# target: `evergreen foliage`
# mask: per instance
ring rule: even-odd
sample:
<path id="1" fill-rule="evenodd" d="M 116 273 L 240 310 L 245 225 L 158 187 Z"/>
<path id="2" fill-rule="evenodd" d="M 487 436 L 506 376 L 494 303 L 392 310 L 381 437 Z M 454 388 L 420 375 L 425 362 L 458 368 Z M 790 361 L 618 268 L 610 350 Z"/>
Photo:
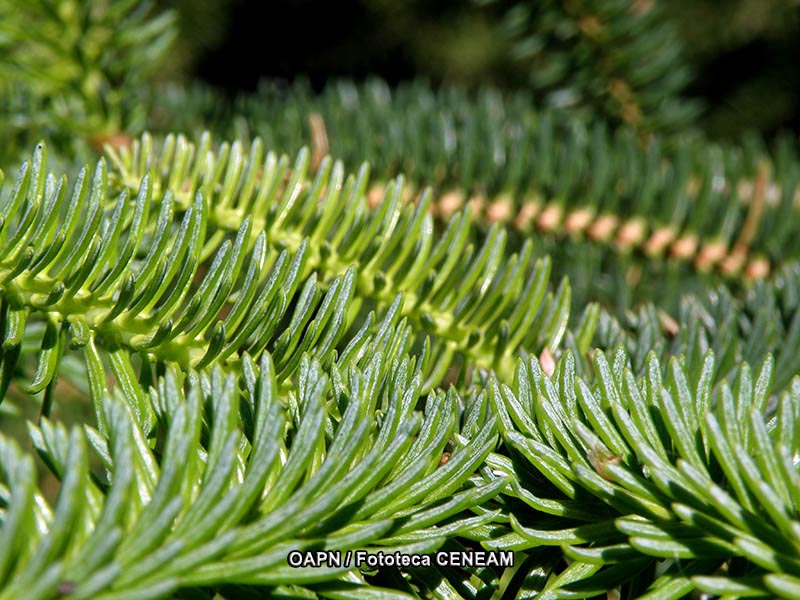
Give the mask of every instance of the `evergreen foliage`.
<path id="1" fill-rule="evenodd" d="M 689 128 L 694 106 L 679 95 L 688 73 L 653 2 L 483 3 L 504 15 L 520 57 L 536 64 L 528 91 L 516 93 L 409 84 L 334 82 L 317 95 L 303 83 L 225 101 L 212 88 L 157 85 L 149 77 L 175 33 L 173 15 L 130 0 L 101 2 L 10 2 L 0 7 L 2 166 L 26 156 L 13 181 L 0 178 L 0 599 L 454 598 L 563 598 L 800 597 L 800 437 L 800 247 L 796 238 L 800 167 L 795 141 L 785 138 L 770 147 L 754 136 L 722 145 Z M 513 551 L 514 566 L 291 566 L 286 558 L 292 551 L 471 552 L 479 549 Z M 67 382 L 84 392 L 94 418 L 72 425 L 63 413 Z M 23 440 L 10 425 L 35 412 Z"/>
<path id="2" fill-rule="evenodd" d="M 770 417 L 764 416 L 770 397 L 773 364 L 769 358 L 755 376 L 744 362 L 732 387 L 724 384 L 711 394 L 716 363 L 712 351 L 692 362 L 671 358 L 665 377 L 654 355 L 649 358 L 645 376 L 637 380 L 626 366 L 627 356 L 619 351 L 610 364 L 601 352 L 594 356 L 596 383 L 593 389 L 574 375 L 574 359 L 568 354 L 556 366 L 552 377 L 546 377 L 536 361 L 519 364 L 513 388 L 495 385 L 491 394 L 511 460 L 497 460 L 503 474 L 515 473 L 512 496 L 520 499 L 528 508 L 509 507 L 510 530 L 487 543 L 493 547 L 521 550 L 558 545 L 573 562 L 541 588 L 542 596 L 590 597 L 618 587 L 626 597 L 681 597 L 695 590 L 721 597 L 758 596 L 797 597 L 798 583 L 795 550 L 797 543 L 797 448 L 798 390 L 796 384 L 777 399 L 778 407 Z M 530 478 L 531 470 L 548 482 Z"/>
<path id="3" fill-rule="evenodd" d="M 205 89 L 168 89 L 150 98 L 157 124 L 179 123 L 181 129 L 198 131 L 198 123 L 224 137 L 249 141 L 255 134 L 274 147 L 297 149 L 310 145 L 318 156 L 328 150 L 352 168 L 369 159 L 379 182 L 403 173 L 409 178 L 412 196 L 428 185 L 437 191 L 434 212 L 443 220 L 468 204 L 483 223 L 502 222 L 518 233 L 519 244 L 531 238 L 538 252 L 573 259 L 556 261 L 557 273 L 591 285 L 576 298 L 578 307 L 595 298 L 627 307 L 638 301 L 667 297 L 669 310 L 677 309 L 676 288 L 700 288 L 724 279 L 761 278 L 800 254 L 794 235 L 800 164 L 796 141 L 786 135 L 771 148 L 754 136 L 745 136 L 738 145 L 713 143 L 701 136 L 653 136 L 644 151 L 635 130 L 609 128 L 606 124 L 559 111 L 534 109 L 534 96 L 523 92 L 507 97 L 487 88 L 473 97 L 458 87 L 435 91 L 418 82 L 392 90 L 378 80 L 360 86 L 347 82 L 332 83 L 318 96 L 301 84 L 287 90 L 271 86 L 227 105 Z M 576 263 L 610 278 L 609 284 L 578 273 Z M 607 247 L 609 252 L 583 251 L 587 241 Z M 638 283 L 636 294 L 626 299 L 619 288 Z M 186 115 L 201 115 L 198 122 L 187 120 Z"/>
<path id="4" fill-rule="evenodd" d="M 7 85 L 18 82 L 35 97 L 47 100 L 42 110 L 47 112 L 49 126 L 62 133 L 86 133 L 96 136 L 116 134 L 130 125 L 131 113 L 137 110 L 136 105 L 125 105 L 131 95 L 159 63 L 175 34 L 173 13 L 167 12 L 154 16 L 151 3 L 105 0 L 98 2 L 35 0 L 31 2 L 11 0 L 0 7 L 0 49 L 4 56 L 0 72 Z"/>
<path id="5" fill-rule="evenodd" d="M 437 547 L 446 536 L 454 536 L 490 519 L 492 514 L 461 518 L 458 514 L 496 494 L 502 480 L 464 487 L 465 482 L 495 444 L 491 421 L 463 444 L 451 447 L 450 461 L 440 467 L 441 457 L 456 424 L 453 400 L 442 392 L 428 397 L 424 418 L 415 409 L 422 379 L 411 361 L 385 363 L 379 350 L 363 360 L 365 369 L 345 363 L 326 374 L 317 362 L 304 358 L 297 372 L 297 384 L 283 405 L 270 355 L 264 353 L 258 367 L 246 354 L 243 361 L 243 388 L 238 387 L 235 375 L 219 367 L 207 373 L 185 372 L 174 366 L 152 383 L 149 394 L 134 381 L 123 379 L 113 395 L 100 382 L 96 387 L 100 426 L 68 429 L 47 419 L 30 429 L 35 448 L 63 481 L 57 504 L 51 508 L 36 489 L 31 460 L 12 442 L 3 438 L 5 477 L 12 491 L 4 521 L 3 598 L 69 596 L 80 598 L 165 597 L 182 587 L 310 585 L 320 597 L 343 597 L 367 583 L 347 574 L 348 568 L 296 569 L 285 563 L 290 550 L 319 549 L 424 552 Z M 101 379 L 105 375 L 99 353 L 87 345 L 87 362 Z M 98 456 L 106 474 L 98 478 L 88 467 L 89 446 Z M 128 357 L 110 357 L 116 369 L 133 372 Z M 162 449 L 151 447 L 159 433 L 164 437 Z"/>
<path id="6" fill-rule="evenodd" d="M 517 61 L 529 63 L 528 82 L 548 106 L 578 107 L 590 114 L 601 114 L 614 123 L 626 123 L 642 130 L 673 130 L 688 126 L 699 111 L 699 105 L 680 96 L 691 76 L 683 57 L 683 48 L 676 41 L 676 31 L 662 16 L 663 4 L 650 0 L 574 0 L 531 3 L 504 2 L 500 0 L 481 0 L 482 4 L 498 5 L 504 11 L 502 26 L 511 44 L 511 56 Z"/>

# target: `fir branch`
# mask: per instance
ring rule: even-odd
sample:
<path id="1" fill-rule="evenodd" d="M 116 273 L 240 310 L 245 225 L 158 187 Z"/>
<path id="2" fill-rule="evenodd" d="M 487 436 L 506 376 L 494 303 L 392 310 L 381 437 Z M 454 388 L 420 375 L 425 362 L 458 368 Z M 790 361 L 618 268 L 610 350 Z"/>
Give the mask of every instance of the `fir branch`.
<path id="1" fill-rule="evenodd" d="M 752 135 L 736 145 L 716 145 L 699 135 L 688 137 L 654 136 L 645 144 L 629 129 L 610 130 L 600 121 L 591 122 L 560 111 L 536 111 L 532 97 L 523 93 L 505 96 L 484 88 L 474 97 L 455 87 L 435 91 L 419 82 L 390 91 L 383 82 L 373 81 L 360 87 L 347 81 L 329 85 L 319 97 L 300 84 L 288 91 L 266 88 L 227 107 L 209 90 L 172 88 L 153 95 L 155 127 L 162 118 L 168 126 L 193 131 L 209 126 L 223 136 L 245 139 L 258 135 L 275 147 L 297 149 L 314 141 L 310 118 L 323 121 L 330 151 L 352 167 L 368 159 L 377 172 L 376 195 L 383 180 L 404 172 L 412 183 L 408 196 L 413 199 L 423 185 L 434 185 L 438 199 L 431 209 L 444 220 L 469 204 L 481 223 L 501 222 L 529 237 L 534 234 L 577 245 L 585 242 L 612 247 L 622 257 L 634 252 L 646 263 L 666 259 L 688 263 L 700 273 L 716 272 L 726 277 L 761 278 L 799 253 L 793 235 L 800 168 L 796 144 L 785 137 L 770 151 Z M 750 208 L 754 203 L 763 207 L 757 216 Z"/>
<path id="2" fill-rule="evenodd" d="M 26 163 L 2 206 L 2 286 L 3 352 L 0 358 L 3 387 L 12 380 L 28 320 L 44 320 L 39 361 L 28 392 L 45 392 L 44 407 L 50 407 L 63 348 L 85 345 L 142 354 L 150 360 L 200 368 L 214 361 L 236 361 L 243 350 L 256 356 L 267 347 L 274 354 L 281 381 L 291 375 L 303 351 L 313 352 L 324 364 L 340 347 L 377 321 L 405 318 L 411 327 L 409 342 L 425 345 L 425 390 L 439 385 L 454 364 L 464 373 L 477 367 L 505 372 L 519 347 L 534 352 L 558 347 L 569 318 L 569 287 L 565 281 L 555 293 L 547 291 L 549 261 L 535 259 L 528 244 L 518 256 L 504 254 L 505 232 L 498 226 L 478 249 L 472 244 L 469 215 L 456 215 L 436 244 L 426 198 L 416 207 L 401 205 L 402 182 L 392 185 L 377 212 L 368 211 L 363 197 L 368 171 L 345 178 L 342 166 L 327 160 L 312 182 L 304 177 L 309 155 L 301 153 L 286 183 L 288 160 L 269 155 L 262 161 L 260 143 L 253 144 L 248 160 L 235 145 L 227 162 L 227 146 L 217 155 L 204 152 L 204 161 L 190 162 L 191 148 L 180 140 L 185 151 L 136 182 L 136 189 L 122 189 L 114 202 L 104 161 L 99 162 L 90 181 L 84 168 L 68 193 L 66 179 L 46 175 L 46 151 L 40 145 L 31 163 Z M 590 306 L 576 335 L 588 345 L 596 307 Z M 147 173 L 158 155 L 143 152 L 136 161 Z M 351 332 L 358 314 L 368 318 L 364 326 Z M 168 187 L 186 190 L 173 196 Z M 194 179 L 184 179 L 191 166 Z"/>
<path id="3" fill-rule="evenodd" d="M 536 361 L 520 362 L 513 388 L 495 382 L 489 395 L 497 413 L 509 458 L 489 458 L 498 474 L 514 476 L 507 493 L 522 502 L 505 505 L 510 514 L 510 530 L 486 543 L 490 547 L 522 550 L 547 545 L 561 546 L 572 564 L 543 589 L 552 593 L 591 596 L 621 586 L 626 596 L 654 595 L 681 596 L 695 590 L 718 595 L 748 589 L 760 594 L 794 598 L 790 582 L 798 575 L 796 506 L 797 470 L 792 458 L 799 450 L 795 424 L 800 408 L 797 380 L 780 397 L 776 411 L 766 416 L 774 363 L 767 359 L 756 376 L 743 364 L 732 388 L 725 381 L 713 388 L 714 355 L 710 352 L 691 363 L 672 358 L 664 375 L 654 354 L 649 357 L 646 375 L 638 379 L 625 365 L 626 357 L 617 355 L 611 365 L 601 352 L 594 355 L 595 384 L 576 378 L 574 360 L 569 354 L 558 363 L 552 378 L 545 375 Z M 533 485 L 528 470 L 533 469 L 546 483 Z M 654 569 L 664 574 L 653 579 Z"/>
<path id="4" fill-rule="evenodd" d="M 160 63 L 175 36 L 175 14 L 169 11 L 153 16 L 153 2 L 133 2 L 129 0 L 103 0 L 96 2 L 41 0 L 12 0 L 0 6 L 0 49 L 6 56 L 0 64 L 0 73 L 7 81 L 18 82 L 36 99 L 44 100 L 48 129 L 56 129 L 61 136 L 65 131 L 90 137 L 100 146 L 108 137 L 123 132 L 141 118 L 140 106 L 130 102 L 130 98 Z M 34 134 L 41 136 L 47 132 L 39 130 Z"/>
<path id="5" fill-rule="evenodd" d="M 332 319 L 334 312 L 341 315 L 352 290 L 353 272 L 331 281 L 324 299 L 313 278 L 299 279 L 305 246 L 293 258 L 286 252 L 274 255 L 269 263 L 264 232 L 252 239 L 249 221 L 245 219 L 233 240 L 220 240 L 206 271 L 201 273 L 200 253 L 207 235 L 205 205 L 201 195 L 175 224 L 173 201 L 167 196 L 156 211 L 151 207 L 152 191 L 146 178 L 133 200 L 124 192 L 112 204 L 108 199 L 106 164 L 99 162 L 91 181 L 83 169 L 68 195 L 66 178 L 46 176 L 46 151 L 40 145 L 32 163 L 26 163 L 3 204 L 2 255 L 3 385 L 7 385 L 15 364 L 28 319 L 39 317 L 46 321 L 37 373 L 28 391 L 52 393 L 60 355 L 66 345 L 79 346 L 100 342 L 109 349 L 122 348 L 188 367 L 208 365 L 212 359 L 248 349 L 256 354 L 274 340 L 280 372 L 292 368 L 287 361 L 312 318 L 317 319 L 305 343 L 314 344 L 322 360 L 329 356 L 343 331 L 342 318 Z M 296 290 L 302 290 L 289 322 L 281 326 Z"/>
<path id="6" fill-rule="evenodd" d="M 656 305 L 650 304 L 635 311 L 629 311 L 618 319 L 606 310 L 600 312 L 591 346 L 613 352 L 621 345 L 625 347 L 632 370 L 637 376 L 644 376 L 649 353 L 653 352 L 666 362 L 670 356 L 684 355 L 691 365 L 711 349 L 716 357 L 715 382 L 726 378 L 731 383 L 741 363 L 758 364 L 769 353 L 775 358 L 773 389 L 775 394 L 785 391 L 794 375 L 800 371 L 800 272 L 796 263 L 783 268 L 770 282 L 762 281 L 742 293 L 721 285 L 710 291 L 684 295 L 679 309 L 672 317 Z M 574 351 L 580 373 L 592 373 L 588 356 Z M 567 334 L 564 347 L 570 347 L 571 343 Z"/>
<path id="7" fill-rule="evenodd" d="M 478 247 L 469 211 L 453 214 L 442 233 L 436 236 L 430 212 L 431 194 L 423 192 L 415 205 L 404 205 L 403 178 L 389 183 L 380 199 L 371 201 L 363 195 L 368 187 L 368 166 L 362 166 L 357 177 L 344 178 L 342 165 L 325 159 L 313 179 L 308 179 L 309 152 L 301 151 L 291 171 L 287 159 L 268 154 L 264 159 L 261 141 L 257 139 L 246 154 L 241 144 L 223 144 L 213 152 L 210 136 L 204 134 L 197 148 L 182 137 L 167 136 L 159 152 L 148 135 L 128 149 L 108 150 L 114 166 L 114 182 L 122 189 L 129 188 L 141 177 L 150 174 L 156 197 L 168 190 L 185 202 L 200 190 L 207 200 L 210 226 L 229 231 L 246 215 L 253 220 L 255 229 L 263 228 L 272 247 L 293 249 L 306 238 L 311 252 L 304 269 L 317 272 L 323 282 L 352 266 L 357 269 L 355 300 L 386 308 L 402 293 L 401 314 L 407 317 L 416 331 L 432 335 L 432 370 L 427 387 L 438 384 L 457 352 L 465 357 L 466 365 L 505 371 L 508 359 L 520 347 L 535 352 L 558 347 L 568 322 L 570 301 L 569 283 L 563 280 L 556 293 L 548 293 L 549 260 L 535 258 L 531 244 L 524 244 L 519 253 L 505 252 L 507 231 L 496 225 Z"/>
<path id="8" fill-rule="evenodd" d="M 514 62 L 530 65 L 527 83 L 542 97 L 542 104 L 579 109 L 593 115 L 603 115 L 608 121 L 633 125 L 644 131 L 687 129 L 700 112 L 699 102 L 680 97 L 691 76 L 676 27 L 667 19 L 661 3 L 656 0 L 561 0 L 540 2 L 535 5 L 497 0 L 481 0 L 481 4 L 492 5 L 503 13 L 502 31 L 511 44 Z"/>
<path id="9" fill-rule="evenodd" d="M 296 385 L 281 395 L 270 356 L 264 352 L 259 367 L 245 355 L 241 390 L 234 375 L 219 367 L 200 373 L 169 368 L 144 397 L 166 437 L 163 451 L 156 451 L 156 431 L 141 430 L 136 414 L 140 407 L 124 384 L 100 400 L 108 429 L 104 434 L 90 427 L 68 429 L 46 420 L 31 429 L 34 445 L 63 481 L 55 507 L 49 507 L 35 487 L 32 461 L 6 438 L 0 438 L 6 460 L 0 469 L 7 491 L 0 529 L 4 542 L 0 558 L 0 598 L 54 598 L 67 592 L 72 598 L 166 598 L 181 588 L 215 588 L 228 585 L 307 586 L 321 597 L 336 598 L 364 583 L 352 565 L 318 569 L 286 567 L 287 553 L 296 550 L 432 551 L 445 539 L 487 521 L 486 517 L 463 518 L 456 513 L 494 494 L 500 481 L 477 487 L 463 485 L 496 442 L 491 421 L 468 444 L 455 447 L 447 464 L 440 466 L 441 454 L 456 422 L 453 403 L 442 392 L 429 398 L 424 416 L 414 411 L 422 379 L 405 358 L 377 353 L 369 357 L 366 368 L 324 372 L 317 363 L 305 359 Z M 98 481 L 86 466 L 91 450 L 98 454 L 106 473 Z M 387 377 L 379 375 L 383 360 L 396 366 Z"/>

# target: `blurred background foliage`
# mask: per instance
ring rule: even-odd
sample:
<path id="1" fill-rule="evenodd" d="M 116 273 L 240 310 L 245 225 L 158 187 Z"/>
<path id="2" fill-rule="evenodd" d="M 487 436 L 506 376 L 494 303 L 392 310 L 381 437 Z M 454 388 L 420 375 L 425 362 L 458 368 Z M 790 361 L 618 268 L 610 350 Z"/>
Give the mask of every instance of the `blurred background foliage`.
<path id="1" fill-rule="evenodd" d="M 158 0 L 164 8 L 178 9 L 181 37 L 161 75 L 165 79 L 201 79 L 232 94 L 255 89 L 260 79 L 293 79 L 306 76 L 317 90 L 322 88 L 326 80 L 338 76 L 360 79 L 377 74 L 391 83 L 421 77 L 436 83 L 457 83 L 472 86 L 491 84 L 506 89 L 524 88 L 543 71 L 542 65 L 530 60 L 530 53 L 520 52 L 521 41 L 508 34 L 523 10 L 534 20 L 539 12 L 547 16 L 550 3 L 563 4 L 567 9 L 591 2 L 545 0 L 527 3 L 492 0 L 341 0 L 333 3 L 326 0 Z M 668 36 L 677 36 L 675 47 L 682 47 L 690 72 L 683 95 L 697 100 L 702 110 L 696 123 L 717 139 L 736 139 L 743 131 L 756 129 L 769 137 L 782 130 L 800 131 L 800 0 L 674 0 L 658 3 L 659 15 Z M 536 28 L 569 37 L 556 22 Z M 642 11 L 651 11 L 656 0 L 641 0 L 634 4 Z M 549 39 L 547 52 L 552 55 L 553 39 Z M 552 104 L 565 99 L 551 94 Z"/>

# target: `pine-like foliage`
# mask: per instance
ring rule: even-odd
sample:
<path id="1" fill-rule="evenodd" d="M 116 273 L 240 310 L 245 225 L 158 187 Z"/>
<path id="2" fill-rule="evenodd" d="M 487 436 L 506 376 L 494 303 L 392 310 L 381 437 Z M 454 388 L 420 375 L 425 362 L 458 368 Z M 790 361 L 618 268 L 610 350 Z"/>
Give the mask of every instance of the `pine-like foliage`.
<path id="1" fill-rule="evenodd" d="M 3 94 L 3 114 L 8 119 L 0 141 L 6 142 L 9 134 L 23 135 L 31 143 L 37 142 L 27 134 L 52 137 L 75 152 L 87 141 L 98 146 L 132 127 L 141 127 L 143 118 L 141 107 L 130 99 L 160 63 L 175 35 L 175 15 L 168 11 L 155 16 L 151 2 L 108 0 L 89 2 L 78 0 L 10 0 L 0 5 L 0 90 Z M 5 163 L 5 147 L 0 155 Z"/>
<path id="2" fill-rule="evenodd" d="M 0 600 L 43 599 L 452 598 L 563 598 L 800 597 L 800 437 L 800 247 L 795 237 L 800 163 L 794 141 L 717 144 L 697 133 L 674 134 L 693 114 L 678 96 L 684 77 L 679 54 L 664 46 L 658 4 L 614 0 L 485 6 L 503 13 L 521 56 L 536 64 L 530 90 L 513 94 L 405 84 L 335 82 L 316 95 L 307 86 L 269 87 L 231 101 L 204 87 L 159 87 L 145 80 L 174 33 L 172 15 L 129 0 L 11 3 L 2 6 L 0 112 L 4 115 L 0 207 Z M 472 557 L 476 550 L 511 551 L 511 566 L 353 565 L 353 554 L 434 556 L 440 550 Z M 288 557 L 338 551 L 344 563 L 294 566 Z M 78 422 L 67 413 L 76 396 L 92 416 Z M 566 98 L 585 110 L 553 108 Z"/>
<path id="3" fill-rule="evenodd" d="M 479 0 L 503 13 L 502 28 L 511 45 L 513 60 L 529 64 L 529 85 L 541 95 L 546 105 L 578 108 L 589 114 L 602 114 L 613 122 L 630 124 L 644 131 L 686 128 L 699 113 L 698 103 L 680 97 L 691 76 L 689 70 L 682 60 L 683 51 L 674 26 L 663 18 L 663 5 L 654 0 L 546 0 L 536 3 L 506 2 L 502 0 Z"/>
<path id="4" fill-rule="evenodd" d="M 610 129 L 603 121 L 588 121 L 565 112 L 534 109 L 534 95 L 521 93 L 506 97 L 492 90 L 481 90 L 474 99 L 463 90 L 450 88 L 435 92 L 418 82 L 391 91 L 384 83 L 375 81 L 359 86 L 346 82 L 331 83 L 318 97 L 300 84 L 288 91 L 270 87 L 226 105 L 206 89 L 167 89 L 149 98 L 157 123 L 178 123 L 180 129 L 197 129 L 198 122 L 223 136 L 247 141 L 256 134 L 275 147 L 299 150 L 303 146 L 314 148 L 315 164 L 328 149 L 352 168 L 369 159 L 379 183 L 403 172 L 409 180 L 412 198 L 427 185 L 437 190 L 433 213 L 443 219 L 468 205 L 484 224 L 505 223 L 520 243 L 530 239 L 539 253 L 554 255 L 558 274 L 570 276 L 579 306 L 597 298 L 627 308 L 638 301 L 660 299 L 671 310 L 677 309 L 679 291 L 698 290 L 723 280 L 761 278 L 800 255 L 795 238 L 800 162 L 795 140 L 784 136 L 771 148 L 753 136 L 746 136 L 739 145 L 717 144 L 698 136 L 653 136 L 644 147 L 636 131 Z M 636 288 L 627 294 L 619 288 Z M 201 115 L 190 121 L 186 114 Z"/>
<path id="5" fill-rule="evenodd" d="M 388 358 L 377 350 L 364 360 L 366 367 L 332 368 L 330 379 L 317 363 L 304 359 L 298 370 L 296 387 L 281 395 L 270 356 L 264 353 L 259 367 L 245 354 L 241 390 L 234 375 L 219 367 L 207 373 L 183 372 L 174 367 L 152 383 L 149 395 L 134 381 L 123 380 L 114 396 L 98 383 L 99 427 L 71 428 L 45 420 L 30 429 L 35 448 L 63 481 L 57 504 L 51 508 L 36 489 L 31 460 L 12 442 L 3 438 L 4 478 L 12 492 L 6 503 L 0 571 L 6 581 L 2 598 L 45 598 L 60 594 L 78 598 L 164 597 L 185 587 L 270 586 L 280 593 L 283 585 L 309 585 L 318 596 L 336 598 L 355 593 L 367 583 L 344 567 L 294 569 L 285 563 L 288 551 L 368 549 L 373 552 L 427 552 L 440 546 L 447 536 L 455 536 L 491 519 L 491 514 L 461 518 L 461 512 L 495 495 L 503 480 L 463 485 L 495 444 L 491 421 L 463 444 L 451 445 L 447 464 L 439 464 L 456 425 L 453 398 L 441 393 L 428 397 L 425 417 L 414 411 L 422 380 L 409 361 L 385 363 Z M 101 378 L 105 376 L 99 354 L 87 349 L 88 368 Z M 106 474 L 99 478 L 89 469 L 89 452 L 96 453 Z M 126 358 L 110 358 L 119 369 L 133 370 Z M 153 441 L 162 435 L 165 441 L 154 448 Z"/>
<path id="6" fill-rule="evenodd" d="M 627 357 L 620 351 L 611 365 L 601 352 L 594 356 L 597 384 L 592 388 L 575 375 L 571 354 L 557 364 L 552 377 L 546 377 L 536 361 L 519 364 L 513 388 L 501 384 L 490 392 L 499 417 L 509 458 L 495 458 L 495 472 L 515 475 L 510 495 L 523 502 L 508 504 L 510 530 L 494 529 L 491 547 L 538 551 L 541 546 L 560 546 L 570 563 L 559 574 L 538 586 L 541 596 L 589 597 L 617 587 L 627 597 L 681 597 L 695 590 L 717 596 L 760 596 L 797 597 L 800 581 L 796 559 L 798 523 L 795 501 L 800 490 L 796 462 L 798 447 L 796 428 L 799 405 L 797 382 L 779 397 L 770 417 L 763 415 L 769 403 L 773 363 L 768 359 L 755 378 L 744 362 L 732 387 L 724 384 L 712 393 L 716 364 L 711 352 L 691 363 L 671 359 L 665 378 L 654 356 L 648 362 L 646 375 L 638 380 L 626 366 Z M 545 560 L 546 568 L 558 570 L 559 562 Z"/>

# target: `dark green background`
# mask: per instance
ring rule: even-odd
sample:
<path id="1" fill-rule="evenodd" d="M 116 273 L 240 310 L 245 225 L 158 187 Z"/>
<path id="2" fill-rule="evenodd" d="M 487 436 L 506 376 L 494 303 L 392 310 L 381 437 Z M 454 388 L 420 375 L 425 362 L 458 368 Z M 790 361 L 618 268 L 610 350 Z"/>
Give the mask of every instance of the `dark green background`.
<path id="1" fill-rule="evenodd" d="M 485 7 L 477 0 L 234 0 L 159 0 L 163 6 L 179 9 L 181 38 L 163 77 L 199 78 L 231 92 L 254 89 L 260 78 L 294 79 L 304 75 L 319 89 L 330 77 L 345 76 L 359 79 L 375 73 L 392 82 L 418 77 L 438 82 L 457 82 L 473 86 L 489 83 L 506 88 L 519 87 L 525 65 L 514 64 L 499 28 L 502 1 Z M 769 136 L 786 128 L 800 133 L 800 1 L 790 0 L 661 0 L 668 19 L 672 20 L 695 76 L 685 95 L 703 100 L 706 108 L 698 125 L 717 138 L 735 137 L 744 130 L 755 129 Z"/>

